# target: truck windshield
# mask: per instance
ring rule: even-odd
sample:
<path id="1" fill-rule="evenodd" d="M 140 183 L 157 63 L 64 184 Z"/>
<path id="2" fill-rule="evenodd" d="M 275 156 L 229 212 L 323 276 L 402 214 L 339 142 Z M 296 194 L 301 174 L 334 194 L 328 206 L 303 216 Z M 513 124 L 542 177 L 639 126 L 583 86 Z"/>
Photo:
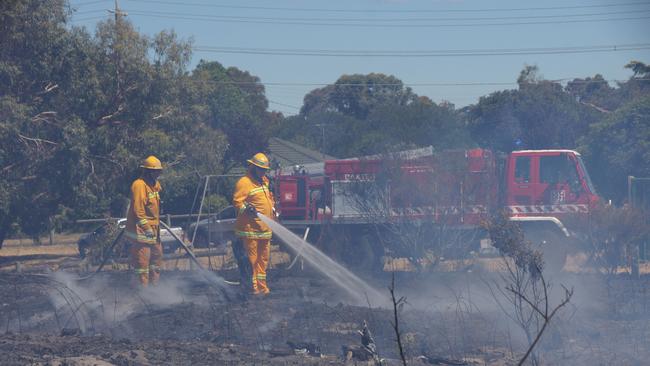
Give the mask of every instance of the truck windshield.
<path id="1" fill-rule="evenodd" d="M 588 172 L 581 157 L 582 156 L 576 156 L 578 162 L 580 166 L 581 171 L 582 169 L 583 176 L 591 193 L 596 194 L 596 191 L 591 180 Z"/>

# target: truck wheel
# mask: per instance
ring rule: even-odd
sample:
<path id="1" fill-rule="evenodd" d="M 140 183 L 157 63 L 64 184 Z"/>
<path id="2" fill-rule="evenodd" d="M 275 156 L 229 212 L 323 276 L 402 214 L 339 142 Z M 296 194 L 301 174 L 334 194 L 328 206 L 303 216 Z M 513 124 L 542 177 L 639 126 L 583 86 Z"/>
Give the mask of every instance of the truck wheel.
<path id="1" fill-rule="evenodd" d="M 533 249 L 538 250 L 542 253 L 544 262 L 544 274 L 554 274 L 559 273 L 563 270 L 569 250 L 569 245 L 566 239 L 556 233 L 547 231 L 532 231 L 530 232 L 526 232 L 526 239 L 532 242 L 533 246 Z"/>
<path id="2" fill-rule="evenodd" d="M 343 258 L 349 268 L 355 270 L 359 270 L 363 272 L 381 272 L 383 269 L 383 261 L 384 251 L 382 246 L 375 233 L 366 227 L 354 227 L 347 230 L 346 240 L 343 244 L 345 249 Z"/>

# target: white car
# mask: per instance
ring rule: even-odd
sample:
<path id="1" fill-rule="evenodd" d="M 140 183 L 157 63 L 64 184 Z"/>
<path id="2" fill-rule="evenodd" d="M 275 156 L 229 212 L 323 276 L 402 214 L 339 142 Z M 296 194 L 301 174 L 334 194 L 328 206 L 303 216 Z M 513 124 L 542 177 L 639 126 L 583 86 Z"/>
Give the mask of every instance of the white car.
<path id="1" fill-rule="evenodd" d="M 193 243 L 196 248 L 212 246 L 218 247 L 223 246 L 229 241 L 235 240 L 234 229 L 236 218 L 236 212 L 233 206 L 228 206 L 216 214 L 212 215 L 208 218 L 202 220 L 198 222 L 198 229 Z M 196 222 L 191 224 L 188 230 L 188 240 L 192 240 L 197 223 Z"/>

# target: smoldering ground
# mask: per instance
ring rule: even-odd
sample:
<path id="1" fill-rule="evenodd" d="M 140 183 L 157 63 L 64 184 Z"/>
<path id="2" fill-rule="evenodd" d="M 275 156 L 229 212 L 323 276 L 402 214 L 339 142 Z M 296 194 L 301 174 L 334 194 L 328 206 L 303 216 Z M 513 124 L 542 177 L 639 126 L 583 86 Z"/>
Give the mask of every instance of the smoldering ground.
<path id="1" fill-rule="evenodd" d="M 399 294 L 407 297 L 408 303 L 403 310 L 403 328 L 405 333 L 414 332 L 412 339 L 421 339 L 410 349 L 462 357 L 471 356 L 477 348 L 501 353 L 515 361 L 530 344 L 514 316 L 515 310 L 514 305 L 506 300 L 508 282 L 504 280 L 502 273 L 489 272 L 474 268 L 470 271 L 449 273 L 401 274 L 397 279 Z M 548 275 L 550 288 L 549 293 L 549 307 L 554 307 L 561 301 L 564 291 L 563 286 L 574 290 L 574 294 L 567 306 L 563 307 L 551 321 L 534 351 L 542 364 L 565 364 L 588 365 L 595 363 L 635 365 L 644 363 L 650 353 L 650 349 L 647 345 L 650 311 L 649 302 L 650 278 L 633 279 L 628 276 L 607 277 L 601 274 L 560 272 Z M 412 323 L 429 331 L 428 335 L 418 333 Z M 530 328 L 534 331 L 542 324 L 533 321 Z"/>
<path id="2" fill-rule="evenodd" d="M 161 285 L 144 291 L 133 291 L 129 273 L 104 273 L 85 281 L 77 281 L 75 275 L 63 273 L 46 275 L 2 274 L 0 281 L 3 311 L 0 320 L 5 340 L 22 358 L 40 354 L 35 344 L 14 339 L 10 334 L 27 334 L 47 340 L 52 354 L 66 354 L 63 344 L 69 347 L 69 336 L 78 339 L 77 351 L 100 356 L 108 347 L 129 348 L 145 347 L 145 356 L 154 364 L 171 364 L 159 351 L 165 348 L 203 365 L 210 356 L 189 354 L 190 350 L 205 349 L 233 345 L 268 360 L 275 349 L 288 349 L 287 342 L 307 342 L 318 346 L 324 354 L 340 359 L 342 345 L 359 345 L 360 337 L 357 332 L 365 319 L 373 334 L 381 358 L 398 359 L 392 306 L 350 305 L 345 291 L 315 271 L 287 272 L 275 269 L 269 275 L 272 293 L 269 297 L 241 299 L 231 286 L 224 287 L 219 274 L 208 281 L 203 273 L 163 272 Z M 446 273 L 395 273 L 395 289 L 397 296 L 406 296 L 407 302 L 398 312 L 403 345 L 409 360 L 421 356 L 451 360 L 466 360 L 491 365 L 511 364 L 521 356 L 528 343 L 521 329 L 507 315 L 512 311 L 503 300 L 498 304 L 496 287 L 504 285 L 499 274 L 473 268 L 465 271 Z M 569 273 L 553 280 L 554 290 L 562 283 L 575 288 L 574 299 L 553 320 L 536 350 L 543 364 L 641 364 L 650 354 L 645 343 L 650 316 L 641 305 L 647 300 L 641 295 L 650 283 L 647 279 L 631 280 L 620 277 L 608 282 L 601 276 Z M 391 275 L 385 272 L 366 281 L 388 300 Z M 101 337 L 106 345 L 80 346 L 93 341 Z M 558 299 L 551 297 L 551 305 Z M 119 343 L 126 338 L 130 343 Z M 633 307 L 628 302 L 639 304 Z"/>
<path id="3" fill-rule="evenodd" d="M 59 328 L 61 332 L 74 332 L 82 334 L 110 331 L 117 327 L 127 327 L 130 319 L 142 313 L 187 304 L 195 304 L 203 306 L 220 304 L 237 295 L 225 284 L 222 278 L 212 272 L 206 271 L 185 272 L 176 275 L 164 276 L 158 285 L 140 289 L 135 283 L 131 273 L 101 273 L 86 280 L 80 280 L 76 274 L 59 271 L 46 274 L 15 276 L 13 281 L 14 309 L 23 308 L 22 313 L 16 310 L 16 317 L 6 316 L 6 330 L 19 331 Z M 40 300 L 27 306 L 20 306 L 21 301 Z M 32 294 L 30 298 L 23 291 L 37 291 L 39 296 Z M 43 301 L 42 295 L 46 295 L 47 301 Z M 26 316 L 30 311 L 35 314 Z"/>

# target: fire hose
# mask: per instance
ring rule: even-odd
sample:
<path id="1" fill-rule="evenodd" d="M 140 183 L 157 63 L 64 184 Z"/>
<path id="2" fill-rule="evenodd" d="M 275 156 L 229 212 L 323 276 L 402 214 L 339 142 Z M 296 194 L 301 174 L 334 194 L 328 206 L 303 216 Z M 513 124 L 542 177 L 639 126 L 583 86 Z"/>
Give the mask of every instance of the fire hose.
<path id="1" fill-rule="evenodd" d="M 121 229 L 121 230 L 108 249 L 105 251 L 103 256 L 104 258 L 100 264 L 96 271 L 87 276 L 78 278 L 80 281 L 89 279 L 101 271 L 101 270 L 111 256 L 110 255 L 112 252 L 114 248 L 119 241 L 123 235 L 125 231 L 125 229 Z"/>

